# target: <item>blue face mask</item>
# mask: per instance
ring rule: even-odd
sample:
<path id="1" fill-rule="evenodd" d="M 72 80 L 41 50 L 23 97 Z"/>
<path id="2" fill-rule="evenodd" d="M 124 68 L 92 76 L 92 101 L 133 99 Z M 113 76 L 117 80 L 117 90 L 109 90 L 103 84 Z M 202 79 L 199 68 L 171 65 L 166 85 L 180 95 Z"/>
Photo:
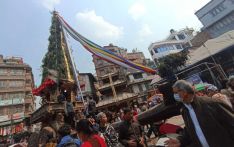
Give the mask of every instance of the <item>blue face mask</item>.
<path id="1" fill-rule="evenodd" d="M 178 95 L 180 94 L 174 94 L 174 98 L 177 102 L 181 102 L 182 100 L 180 96 Z"/>

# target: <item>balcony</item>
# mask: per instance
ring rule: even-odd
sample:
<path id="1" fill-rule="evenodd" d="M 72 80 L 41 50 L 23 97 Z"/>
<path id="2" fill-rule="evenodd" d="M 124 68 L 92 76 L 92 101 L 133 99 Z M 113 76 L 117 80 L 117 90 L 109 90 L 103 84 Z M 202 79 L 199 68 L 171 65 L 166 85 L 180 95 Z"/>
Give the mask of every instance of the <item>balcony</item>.
<path id="1" fill-rule="evenodd" d="M 114 73 L 109 73 L 99 77 L 97 78 L 102 79 L 109 78 L 109 75 L 113 76 L 118 75 L 118 72 L 112 72 Z"/>
<path id="2" fill-rule="evenodd" d="M 113 104 L 120 103 L 125 102 L 123 101 L 128 101 L 138 97 L 138 94 L 132 93 L 123 93 L 118 95 L 117 94 L 117 98 L 111 97 L 109 97 L 105 100 L 100 100 L 96 107 L 100 108 L 105 106 L 109 106 Z"/>
<path id="3" fill-rule="evenodd" d="M 134 84 L 147 81 L 150 81 L 154 79 L 154 75 L 150 76 L 148 76 L 143 78 L 131 80 L 128 82 L 128 85 Z"/>
<path id="4" fill-rule="evenodd" d="M 108 89 L 110 89 L 111 88 L 111 84 L 109 83 L 107 84 L 105 84 L 99 87 L 98 89 L 101 91 Z M 126 83 L 126 81 L 124 80 L 118 80 L 114 82 L 113 83 L 112 85 L 115 86 L 121 85 Z"/>

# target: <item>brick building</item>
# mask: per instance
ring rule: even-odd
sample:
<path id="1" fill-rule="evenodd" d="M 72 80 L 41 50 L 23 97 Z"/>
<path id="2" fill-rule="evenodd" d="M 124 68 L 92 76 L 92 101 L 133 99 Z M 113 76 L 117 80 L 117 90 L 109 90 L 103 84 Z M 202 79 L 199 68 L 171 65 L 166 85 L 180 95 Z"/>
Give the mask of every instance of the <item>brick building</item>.
<path id="1" fill-rule="evenodd" d="M 4 59 L 2 55 L 0 55 L 0 135 L 1 139 L 12 133 L 13 134 L 22 131 L 23 127 L 24 127 L 23 122 L 24 118 L 28 117 L 34 110 L 35 108 L 35 98 L 32 94 L 32 89 L 34 86 L 34 81 L 31 67 L 23 62 L 23 59 L 18 57 L 13 57 L 5 58 Z"/>

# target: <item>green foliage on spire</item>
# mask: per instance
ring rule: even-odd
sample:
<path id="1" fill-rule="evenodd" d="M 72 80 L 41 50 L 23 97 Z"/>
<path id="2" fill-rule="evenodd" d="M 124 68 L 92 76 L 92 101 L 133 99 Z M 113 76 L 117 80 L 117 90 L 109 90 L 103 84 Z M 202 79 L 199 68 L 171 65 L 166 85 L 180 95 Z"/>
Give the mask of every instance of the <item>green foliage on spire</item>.
<path id="1" fill-rule="evenodd" d="M 43 59 L 42 64 L 42 70 L 43 68 L 42 77 L 42 83 L 49 74 L 49 71 L 47 70 L 54 70 L 58 72 L 58 78 L 62 78 L 66 76 L 65 73 L 64 58 L 63 58 L 61 42 L 61 35 L 62 29 L 59 21 L 55 14 L 58 12 L 53 12 L 52 20 L 52 24 L 50 28 L 50 35 L 48 41 L 49 41 L 48 50 Z"/>

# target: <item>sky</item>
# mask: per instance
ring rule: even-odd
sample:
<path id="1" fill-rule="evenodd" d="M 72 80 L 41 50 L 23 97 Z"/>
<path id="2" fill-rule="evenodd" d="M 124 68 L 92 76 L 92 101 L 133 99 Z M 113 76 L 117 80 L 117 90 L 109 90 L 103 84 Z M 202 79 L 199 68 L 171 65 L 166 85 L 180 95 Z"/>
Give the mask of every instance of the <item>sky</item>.
<path id="1" fill-rule="evenodd" d="M 61 16 L 78 32 L 90 40 L 102 46 L 112 43 L 122 48 L 126 48 L 130 51 L 135 48 L 144 53 L 147 58 L 151 58 L 149 53 L 148 48 L 151 43 L 165 39 L 169 34 L 169 30 L 172 29 L 178 30 L 187 27 L 193 27 L 194 29 L 199 31 L 202 25 L 194 14 L 198 10 L 211 0 L 0 0 L 0 52 L 4 57 L 11 56 L 18 56 L 23 58 L 25 63 L 29 64 L 32 67 L 35 80 L 37 86 L 40 85 L 41 77 L 41 68 L 42 60 L 47 50 L 48 44 L 49 30 L 51 23 L 51 12 L 54 10 L 58 11 Z M 77 42 L 70 38 L 69 37 L 68 41 L 71 48 L 73 57 L 79 72 L 86 72 L 95 73 L 95 69 L 92 60 L 91 54 L 87 51 Z"/>

